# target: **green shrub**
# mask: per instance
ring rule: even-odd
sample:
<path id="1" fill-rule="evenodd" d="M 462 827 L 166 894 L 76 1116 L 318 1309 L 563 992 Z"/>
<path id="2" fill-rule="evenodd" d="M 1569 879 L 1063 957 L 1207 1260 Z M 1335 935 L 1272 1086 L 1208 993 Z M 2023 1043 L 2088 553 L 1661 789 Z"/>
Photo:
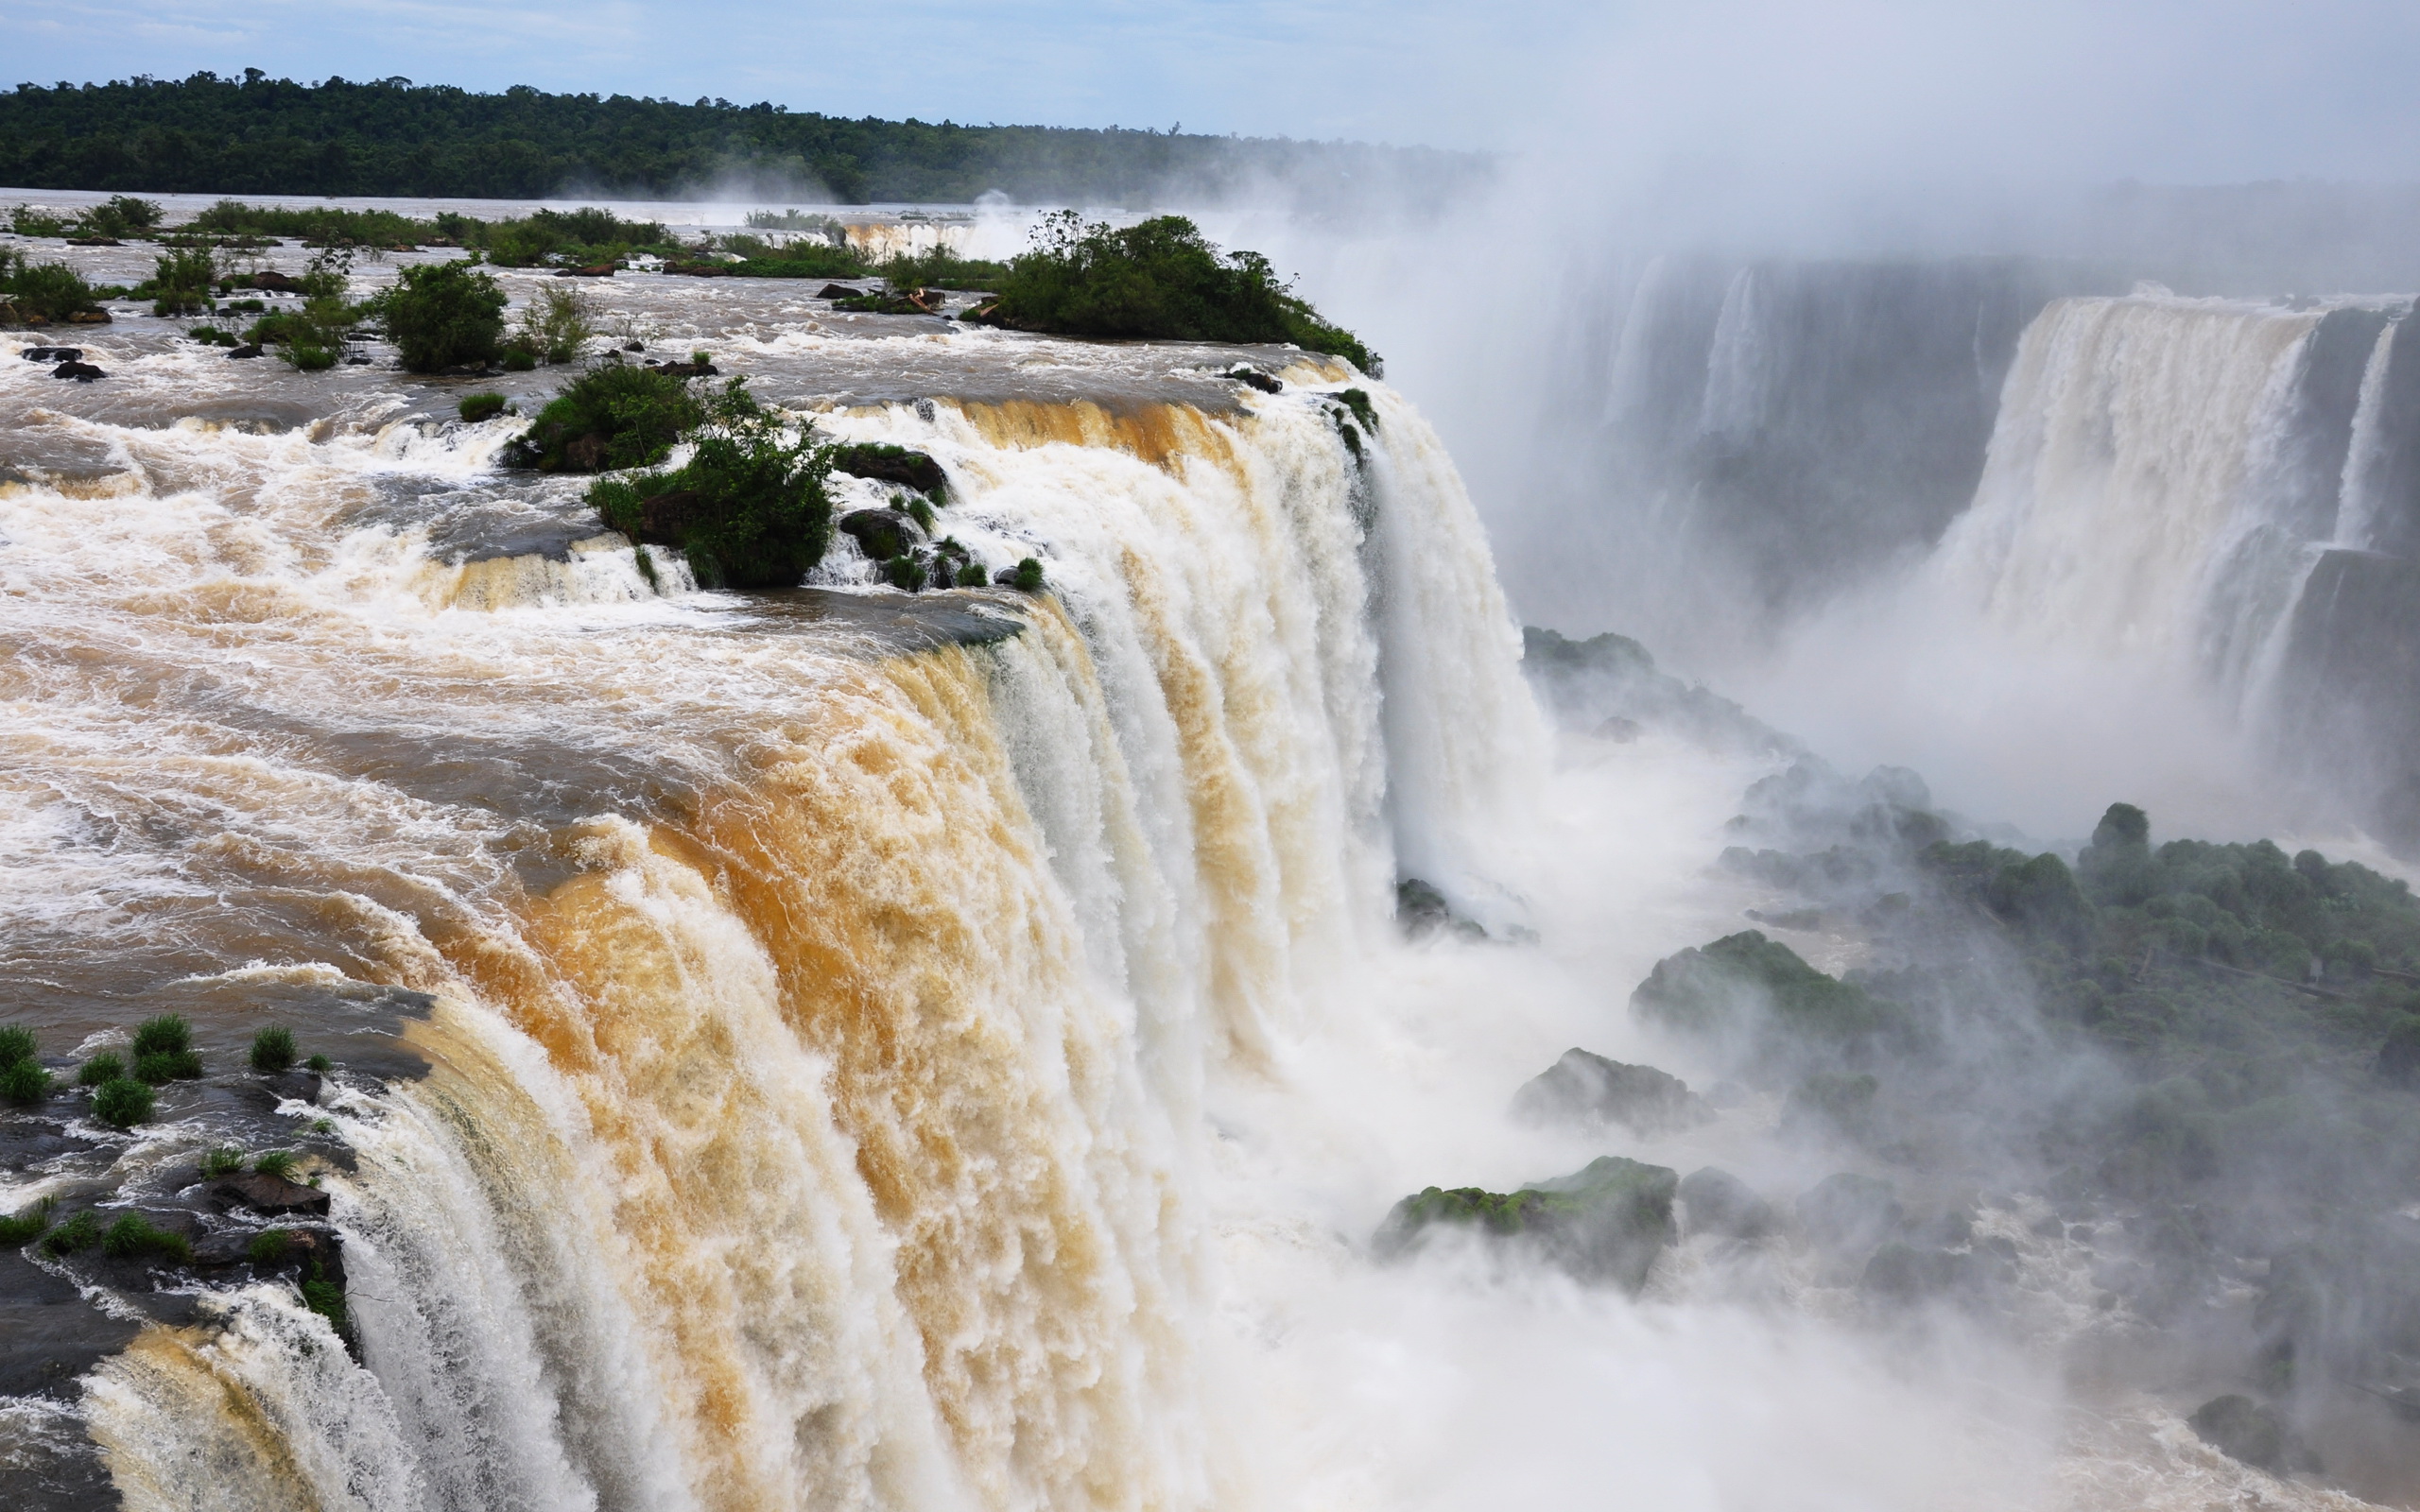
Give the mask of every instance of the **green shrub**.
<path id="1" fill-rule="evenodd" d="M 52 1074 L 33 1060 L 17 1060 L 0 1068 L 0 1099 L 18 1104 L 37 1103 L 47 1097 L 52 1090 Z"/>
<path id="2" fill-rule="evenodd" d="M 652 466 L 664 459 L 683 434 L 705 421 L 706 409 L 682 377 L 609 359 L 582 374 L 539 412 L 528 432 L 507 452 L 506 465 L 555 471 L 592 472 Z"/>
<path id="3" fill-rule="evenodd" d="M 580 290 L 558 284 L 543 287 L 524 309 L 514 345 L 553 365 L 573 361 L 585 342 L 596 334 L 594 305 Z"/>
<path id="4" fill-rule="evenodd" d="M 128 1212 L 112 1224 L 100 1239 L 104 1254 L 114 1259 L 131 1259 L 150 1255 L 180 1262 L 191 1259 L 191 1245 L 182 1235 L 154 1226 L 140 1212 Z"/>
<path id="5" fill-rule="evenodd" d="M 101 1086 L 125 1076 L 125 1067 L 122 1058 L 112 1053 L 103 1052 L 95 1055 L 86 1061 L 79 1070 L 77 1080 L 78 1086 L 89 1088 Z"/>
<path id="6" fill-rule="evenodd" d="M 272 1228 L 257 1234 L 248 1246 L 247 1255 L 253 1263 L 261 1265 L 275 1265 L 285 1263 L 294 1246 L 294 1236 L 289 1230 Z"/>
<path id="7" fill-rule="evenodd" d="M 290 1068 L 295 1060 L 294 1038 L 290 1029 L 281 1025 L 273 1025 L 258 1031 L 251 1043 L 249 1055 L 250 1063 L 255 1071 L 269 1074 L 282 1073 Z"/>
<path id="8" fill-rule="evenodd" d="M 74 1253 L 91 1247 L 101 1241 L 102 1231 L 97 1214 L 90 1209 L 77 1213 L 51 1232 L 42 1245 L 44 1252 L 54 1257 Z"/>
<path id="9" fill-rule="evenodd" d="M 494 279 L 465 261 L 415 266 L 400 270 L 396 284 L 375 301 L 389 340 L 399 349 L 406 370 L 430 373 L 453 367 L 486 364 L 496 358 L 502 338 L 507 297 Z"/>
<path id="10" fill-rule="evenodd" d="M 1028 557 L 1020 560 L 1014 569 L 1011 585 L 1021 592 L 1031 593 L 1041 592 L 1045 586 L 1045 577 L 1042 563 L 1036 558 Z"/>
<path id="11" fill-rule="evenodd" d="M 34 1060 L 38 1052 L 38 1042 L 32 1031 L 21 1025 L 0 1026 L 0 1067 Z"/>
<path id="12" fill-rule="evenodd" d="M 285 1150 L 274 1150 L 264 1153 L 254 1160 L 253 1168 L 256 1173 L 285 1180 L 293 1180 L 298 1159 L 294 1152 Z"/>
<path id="13" fill-rule="evenodd" d="M 160 1052 L 136 1057 L 132 1074 L 135 1080 L 156 1087 L 177 1080 L 197 1079 L 204 1073 L 198 1055 L 188 1050 Z"/>
<path id="14" fill-rule="evenodd" d="M 209 324 L 201 324 L 190 328 L 186 333 L 188 338 L 204 345 L 233 347 L 239 344 L 239 339 L 234 334 Z"/>
<path id="15" fill-rule="evenodd" d="M 505 395 L 493 392 L 482 392 L 466 396 L 458 403 L 458 413 L 461 421 L 467 423 L 478 423 L 502 414 L 509 403 Z"/>
<path id="16" fill-rule="evenodd" d="M 1328 323 L 1275 276 L 1266 258 L 1253 251 L 1222 252 L 1184 216 L 1160 216 L 1119 230 L 1103 223 L 1086 226 L 1073 210 L 1046 217 L 1034 232 L 1034 249 L 1014 261 L 981 319 L 1014 329 L 1096 336 L 1291 344 L 1346 359 L 1374 377 L 1381 372 L 1380 360 L 1351 334 Z"/>
<path id="17" fill-rule="evenodd" d="M 536 355 L 527 350 L 515 346 L 505 351 L 500 360 L 500 366 L 504 370 L 511 372 L 525 372 L 533 370 L 538 364 Z"/>
<path id="18" fill-rule="evenodd" d="M 204 248 L 190 248 L 167 251 L 156 257 L 154 274 L 147 286 L 153 298 L 153 314 L 165 317 L 195 314 L 214 306 L 211 291 L 217 276 L 212 252 Z"/>
<path id="19" fill-rule="evenodd" d="M 103 1084 L 94 1095 L 93 1108 L 95 1115 L 104 1123 L 122 1130 L 147 1121 L 152 1116 L 155 1105 L 155 1095 L 151 1088 L 139 1080 L 120 1078 Z"/>
<path id="20" fill-rule="evenodd" d="M 892 289 L 936 289 L 956 291 L 996 290 L 1003 286 L 1010 275 L 1009 265 L 963 258 L 946 246 L 938 246 L 926 252 L 898 254 L 877 266 L 876 270 Z"/>
<path id="21" fill-rule="evenodd" d="M 962 588 L 980 588 L 986 586 L 988 579 L 982 565 L 970 562 L 959 567 L 956 575 L 956 586 Z"/>
<path id="22" fill-rule="evenodd" d="M 328 370 L 337 364 L 339 350 L 299 342 L 289 344 L 281 350 L 279 356 L 297 370 L 310 372 Z"/>
<path id="23" fill-rule="evenodd" d="M 165 213 L 159 203 L 123 195 L 115 195 L 103 203 L 87 209 L 81 217 L 81 228 L 86 234 L 114 237 L 139 233 L 158 228 Z"/>
<path id="24" fill-rule="evenodd" d="M 20 255 L 0 249 L 0 299 L 14 306 L 20 316 L 53 322 L 66 321 L 74 314 L 96 307 L 97 291 L 73 268 L 63 264 L 30 264 Z"/>
<path id="25" fill-rule="evenodd" d="M 314 1054 L 305 1063 L 307 1069 L 316 1074 L 324 1076 L 332 1072 L 333 1064 L 329 1057 L 323 1054 Z"/>
<path id="26" fill-rule="evenodd" d="M 138 1059 L 147 1055 L 185 1052 L 191 1048 L 191 1026 L 177 1014 L 165 1014 L 149 1019 L 139 1025 L 133 1037 L 131 1051 Z"/>
<path id="27" fill-rule="evenodd" d="M 31 1243 L 47 1229 L 52 1199 L 45 1198 L 9 1217 L 0 1219 L 0 1246 L 16 1247 Z"/>
<path id="28" fill-rule="evenodd" d="M 240 1173 L 244 1163 L 244 1154 L 239 1146 L 221 1146 L 205 1151 L 200 1161 L 200 1176 L 206 1179 L 213 1179 Z"/>
<path id="29" fill-rule="evenodd" d="M 783 417 L 757 404 L 736 378 L 706 405 L 706 419 L 692 436 L 694 455 L 679 471 L 603 480 L 590 488 L 588 501 L 608 525 L 642 545 L 666 545 L 682 550 L 701 585 L 738 588 L 792 587 L 820 560 L 830 544 L 832 507 L 824 484 L 830 469 L 830 447 L 816 444 L 811 429 L 791 435 Z"/>
<path id="30" fill-rule="evenodd" d="M 315 1259 L 311 1262 L 309 1275 L 299 1287 L 307 1309 L 325 1317 L 340 1335 L 348 1333 L 349 1326 L 342 1286 L 326 1279 L 320 1262 Z"/>

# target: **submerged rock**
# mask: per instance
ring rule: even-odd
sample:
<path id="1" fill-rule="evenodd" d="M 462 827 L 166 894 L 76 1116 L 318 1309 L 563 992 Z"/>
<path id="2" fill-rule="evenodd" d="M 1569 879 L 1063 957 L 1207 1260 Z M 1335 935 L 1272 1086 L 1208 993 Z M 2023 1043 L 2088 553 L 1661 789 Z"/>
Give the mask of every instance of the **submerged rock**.
<path id="1" fill-rule="evenodd" d="M 1693 1127 L 1715 1120 L 1718 1115 L 1680 1079 L 1651 1066 L 1624 1064 L 1576 1047 L 1566 1051 L 1551 1068 L 1519 1089 L 1513 1103 L 1514 1115 L 1530 1122 L 1597 1121 L 1616 1124 L 1643 1137 Z"/>
<path id="2" fill-rule="evenodd" d="M 1780 1227 L 1780 1214 L 1739 1177 L 1711 1165 L 1696 1171 L 1680 1182 L 1677 1191 L 1688 1234 L 1712 1233 L 1737 1239 L 1751 1240 L 1765 1236 Z"/>
<path id="3" fill-rule="evenodd" d="M 912 517 L 901 510 L 887 508 L 868 508 L 851 511 L 837 522 L 837 529 L 856 541 L 866 557 L 878 561 L 887 561 L 905 555 L 922 534 Z"/>
<path id="4" fill-rule="evenodd" d="M 2238 1461 L 2283 1476 L 2298 1470 L 2317 1471 L 2323 1467 L 2317 1455 L 2305 1446 L 2276 1409 L 2263 1405 L 2242 1395 L 2229 1394 L 2212 1400 L 2196 1410 L 2187 1420 L 2203 1441 Z"/>
<path id="5" fill-rule="evenodd" d="M 1601 1157 L 1579 1172 L 1500 1194 L 1475 1188 L 1444 1190 L 1431 1187 L 1396 1204 L 1374 1241 L 1379 1255 L 1390 1258 L 1415 1248 L 1426 1232 L 1443 1226 L 1517 1245 L 1585 1282 L 1616 1284 L 1634 1293 L 1642 1286 L 1657 1256 L 1676 1236 L 1671 1211 L 1678 1178 L 1672 1170 L 1617 1157 Z"/>

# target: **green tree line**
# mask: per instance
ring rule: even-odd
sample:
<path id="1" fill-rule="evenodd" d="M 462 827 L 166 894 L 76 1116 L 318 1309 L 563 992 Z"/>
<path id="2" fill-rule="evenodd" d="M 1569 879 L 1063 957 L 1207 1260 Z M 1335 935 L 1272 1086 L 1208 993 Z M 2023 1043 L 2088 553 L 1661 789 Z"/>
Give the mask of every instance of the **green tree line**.
<path id="1" fill-rule="evenodd" d="M 302 84 L 247 68 L 239 79 L 201 71 L 179 81 L 141 77 L 98 84 L 20 85 L 0 94 L 0 184 L 26 188 L 167 193 L 531 198 L 594 193 L 662 198 L 734 180 L 766 187 L 821 183 L 838 203 L 965 201 L 995 190 L 1021 201 L 1126 203 L 1175 195 L 1217 193 L 1263 177 L 1281 177 L 1301 190 L 1348 195 L 1374 182 L 1413 179 L 1442 190 L 1486 171 L 1484 159 L 1426 149 L 1104 129 L 846 119 L 771 105 L 545 93 L 522 85 L 491 94 L 396 78 Z"/>

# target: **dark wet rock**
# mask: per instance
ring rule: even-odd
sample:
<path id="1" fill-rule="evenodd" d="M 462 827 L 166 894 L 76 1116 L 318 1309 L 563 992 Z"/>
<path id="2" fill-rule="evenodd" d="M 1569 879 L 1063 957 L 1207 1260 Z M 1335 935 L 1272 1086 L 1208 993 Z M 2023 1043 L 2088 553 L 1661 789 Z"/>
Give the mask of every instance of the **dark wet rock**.
<path id="1" fill-rule="evenodd" d="M 1680 1182 L 1677 1191 L 1688 1234 L 1712 1233 L 1741 1240 L 1754 1240 L 1772 1232 L 1780 1223 L 1778 1212 L 1740 1178 L 1719 1168 L 1708 1166 L 1694 1172 Z"/>
<path id="2" fill-rule="evenodd" d="M 1579 1172 L 1501 1194 L 1476 1188 L 1445 1190 L 1431 1187 L 1396 1204 L 1373 1243 L 1381 1257 L 1394 1257 L 1416 1247 L 1426 1234 L 1441 1228 L 1474 1232 L 1491 1241 L 1514 1245 L 1584 1281 L 1616 1285 L 1634 1293 L 1642 1286 L 1657 1256 L 1676 1237 L 1671 1209 L 1678 1183 L 1672 1170 L 1617 1157 L 1601 1157 Z"/>
<path id="3" fill-rule="evenodd" d="M 1532 1123 L 1591 1121 L 1616 1124 L 1640 1136 L 1651 1136 L 1701 1125 L 1719 1116 L 1680 1079 L 1650 1066 L 1624 1064 L 1576 1047 L 1565 1052 L 1551 1068 L 1519 1089 L 1512 1105 L 1516 1116 Z"/>
<path id="4" fill-rule="evenodd" d="M 21 355 L 25 360 L 46 363 L 70 362 L 79 361 L 84 353 L 82 348 L 55 346 L 34 346 L 23 350 Z"/>
<path id="5" fill-rule="evenodd" d="M 1869 1260 L 1859 1280 L 1860 1290 L 1884 1301 L 1910 1303 L 1942 1296 L 1961 1288 L 1967 1280 L 1967 1256 L 1940 1249 L 1921 1247 L 1894 1240 L 1880 1246 Z"/>
<path id="6" fill-rule="evenodd" d="M 877 561 L 884 561 L 904 555 L 915 541 L 921 533 L 913 518 L 901 510 L 886 508 L 869 508 L 850 511 L 837 522 L 837 530 L 855 539 L 866 556 Z"/>
<path id="7" fill-rule="evenodd" d="M 717 376 L 720 370 L 709 361 L 650 363 L 645 365 L 648 370 L 674 377 L 684 378 Z"/>
<path id="8" fill-rule="evenodd" d="M 52 378 L 88 383 L 106 377 L 105 371 L 96 366 L 77 361 L 65 361 L 54 368 L 51 374 Z"/>
<path id="9" fill-rule="evenodd" d="M 573 268 L 563 268 L 557 270 L 557 277 L 601 278 L 614 276 L 616 270 L 615 265 L 608 263 Z"/>
<path id="10" fill-rule="evenodd" d="M 316 1104 L 321 1086 L 321 1079 L 317 1074 L 298 1068 L 282 1073 L 247 1078 L 229 1090 L 262 1112 L 272 1112 L 287 1099 Z"/>
<path id="11" fill-rule="evenodd" d="M 96 307 L 74 311 L 66 317 L 66 324 L 105 324 L 113 323 L 113 318 L 108 311 Z"/>
<path id="12" fill-rule="evenodd" d="M 631 352 L 644 352 L 646 349 L 644 342 L 637 339 L 631 339 L 621 346 L 620 351 Z"/>
<path id="13" fill-rule="evenodd" d="M 1285 386 L 1282 380 L 1249 366 L 1240 365 L 1230 370 L 1228 376 L 1253 388 L 1266 393 L 1274 394 L 1281 392 Z"/>
<path id="14" fill-rule="evenodd" d="M 264 355 L 264 349 L 259 343 L 248 343 L 232 348 L 226 354 L 230 360 L 248 360 Z"/>
<path id="15" fill-rule="evenodd" d="M 860 291 L 856 288 L 837 283 L 829 283 L 814 297 L 823 300 L 838 300 L 857 297 Z"/>
<path id="16" fill-rule="evenodd" d="M 288 275 L 273 269 L 260 271 L 253 275 L 251 287 L 263 292 L 281 294 L 299 294 L 302 292 L 301 283 Z"/>
<path id="17" fill-rule="evenodd" d="M 2318 1471 L 2322 1467 L 2318 1456 L 2303 1444 L 2280 1413 L 2245 1396 L 2231 1394 L 2210 1400 L 2195 1411 L 2187 1420 L 2203 1440 L 2231 1458 L 2281 1476 L 2300 1470 Z"/>
<path id="18" fill-rule="evenodd" d="M 305 1214 L 323 1217 L 329 1210 L 328 1193 L 265 1173 L 253 1172 L 216 1181 L 209 1190 L 210 1196 L 221 1202 L 239 1203 L 254 1211 L 273 1214 Z"/>
<path id="19" fill-rule="evenodd" d="M 15 1251 L 0 1252 L 0 1397 L 72 1391 L 75 1380 L 103 1357 L 122 1349 L 139 1329 L 139 1323 L 109 1316 L 87 1302 L 72 1280 L 41 1268 Z"/>
<path id="20" fill-rule="evenodd" d="M 1899 1229 L 1905 1215 L 1889 1181 L 1848 1172 L 1829 1177 L 1797 1199 L 1795 1205 L 1800 1223 L 1819 1245 L 1837 1251 L 1866 1249 L 1879 1245 Z"/>
<path id="21" fill-rule="evenodd" d="M 894 482 L 939 499 L 946 489 L 946 474 L 939 463 L 923 452 L 883 443 L 864 443 L 838 446 L 833 453 L 832 467 L 837 472 L 878 481 Z"/>
<path id="22" fill-rule="evenodd" d="M 1455 912 L 1445 896 L 1432 885 L 1414 876 L 1398 881 L 1395 921 L 1406 936 L 1415 937 L 1447 932 L 1470 939 L 1487 939 L 1485 928 Z M 999 580 L 1014 587 L 1013 576 L 1003 576 Z"/>

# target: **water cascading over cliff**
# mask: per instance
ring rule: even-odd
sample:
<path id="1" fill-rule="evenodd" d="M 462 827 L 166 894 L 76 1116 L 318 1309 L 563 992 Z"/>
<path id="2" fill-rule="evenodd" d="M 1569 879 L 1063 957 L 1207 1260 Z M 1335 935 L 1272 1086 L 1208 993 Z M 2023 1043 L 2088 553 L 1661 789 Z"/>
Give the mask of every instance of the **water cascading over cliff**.
<path id="1" fill-rule="evenodd" d="M 825 425 L 852 438 L 910 441 L 950 470 L 949 529 L 989 558 L 1044 557 L 1052 593 L 925 631 L 647 586 L 621 547 L 448 564 L 416 527 L 363 521 L 382 486 L 474 490 L 494 434 L 363 420 L 305 432 L 64 422 L 116 459 L 107 481 L 0 490 L 14 579 L 5 610 L 10 765 L 30 830 L 11 841 L 16 952 L 92 1001 L 281 995 L 337 1020 L 383 992 L 425 1076 L 346 1083 L 329 1108 L 355 1168 L 329 1174 L 361 1363 L 282 1286 L 216 1297 L 185 1327 L 153 1322 L 91 1378 L 83 1417 L 129 1508 L 1184 1507 L 1234 1502 L 1251 1470 L 1209 1443 L 1234 1409 L 1201 1340 L 1211 1257 L 1199 1194 L 1205 1077 L 1280 1074 L 1288 1040 L 1386 923 L 1398 870 L 1428 879 L 1474 917 L 1510 920 L 1498 861 L 1541 745 L 1485 543 L 1450 464 L 1418 416 L 1383 387 L 1359 456 L 1308 368 L 1286 392 L 1218 412 L 1177 404 L 905 404 L 838 412 Z M 206 1126 L 163 1124 L 121 1158 L 131 1181 L 190 1154 Z"/>

